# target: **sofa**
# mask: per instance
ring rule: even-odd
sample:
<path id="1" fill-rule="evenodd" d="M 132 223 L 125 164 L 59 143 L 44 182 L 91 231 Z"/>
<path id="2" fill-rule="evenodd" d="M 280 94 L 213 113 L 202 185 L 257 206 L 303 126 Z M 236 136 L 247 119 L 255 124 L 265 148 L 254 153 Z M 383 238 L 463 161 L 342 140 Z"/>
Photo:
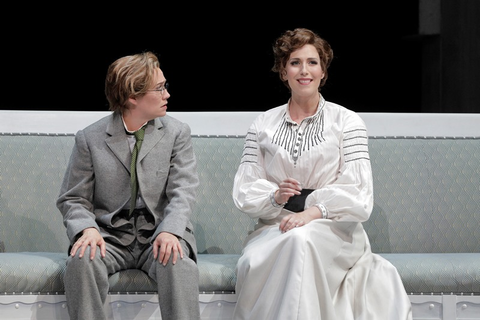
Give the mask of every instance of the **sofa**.
<path id="1" fill-rule="evenodd" d="M 371 217 L 364 225 L 371 242 L 372 250 L 388 259 L 398 270 L 411 301 L 414 319 L 480 319 L 480 127 L 480 114 L 359 113 L 367 125 L 374 182 L 374 207 Z M 63 279 L 68 243 L 61 217 L 55 203 L 77 130 L 108 114 L 104 112 L 52 111 L 26 111 L 2 110 L 0 118 L 0 319 L 68 319 L 63 288 Z M 199 298 L 202 319 L 230 319 L 235 305 L 235 266 L 242 249 L 242 241 L 256 223 L 234 207 L 231 195 L 233 180 L 242 152 L 244 134 L 258 112 L 168 112 L 173 116 L 189 124 L 192 129 L 193 144 L 197 159 L 200 182 L 196 206 L 192 216 L 198 247 L 198 265 L 200 273 Z M 161 319 L 154 282 L 139 270 L 124 270 L 110 276 L 110 292 L 104 309 L 110 319 Z"/>

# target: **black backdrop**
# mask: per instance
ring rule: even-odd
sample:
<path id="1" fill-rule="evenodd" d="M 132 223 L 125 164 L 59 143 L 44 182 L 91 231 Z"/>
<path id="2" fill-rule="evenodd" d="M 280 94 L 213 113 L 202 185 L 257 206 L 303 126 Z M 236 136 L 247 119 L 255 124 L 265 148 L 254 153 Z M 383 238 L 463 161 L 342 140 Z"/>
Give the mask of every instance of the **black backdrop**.
<path id="1" fill-rule="evenodd" d="M 300 27 L 310 28 L 328 40 L 332 46 L 335 57 L 329 70 L 329 78 L 322 92 L 326 99 L 343 105 L 358 112 L 419 112 L 421 96 L 421 53 L 419 42 L 415 40 L 418 32 L 418 1 L 406 0 L 383 1 L 327 1 L 262 4 L 262 10 L 253 5 L 228 3 L 204 4 L 168 3 L 117 5 L 106 10 L 94 6 L 48 7 L 44 4 L 33 7 L 4 10 L 2 26 L 3 97 L 0 109 L 106 111 L 108 107 L 103 93 L 105 73 L 109 64 L 120 56 L 150 50 L 159 55 L 161 67 L 170 83 L 169 111 L 262 111 L 286 102 L 289 93 L 271 69 L 273 62 L 271 43 L 285 30 Z"/>

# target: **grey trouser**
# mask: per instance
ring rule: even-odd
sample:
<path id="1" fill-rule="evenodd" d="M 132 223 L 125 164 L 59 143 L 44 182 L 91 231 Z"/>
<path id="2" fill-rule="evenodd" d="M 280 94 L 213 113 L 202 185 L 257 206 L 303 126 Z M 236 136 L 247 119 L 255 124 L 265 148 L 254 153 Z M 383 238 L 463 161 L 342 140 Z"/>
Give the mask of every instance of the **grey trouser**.
<path id="1" fill-rule="evenodd" d="M 126 269 L 141 269 L 157 282 L 158 296 L 162 319 L 167 320 L 193 320 L 200 319 L 199 305 L 198 268 L 195 262 L 190 258 L 191 254 L 189 245 L 182 239 L 180 239 L 183 249 L 184 255 L 183 259 L 178 258 L 175 265 L 171 264 L 171 259 L 165 267 L 153 258 L 153 250 L 151 244 L 141 244 L 136 240 L 129 247 L 107 243 L 107 253 L 105 258 L 101 258 L 98 247 L 96 251 L 96 256 L 93 260 L 89 259 L 90 251 L 88 247 L 82 259 L 77 256 L 68 258 L 64 280 L 68 311 L 71 320 L 101 320 L 106 319 L 104 312 L 104 306 L 109 290 L 108 278 L 110 274 Z"/>

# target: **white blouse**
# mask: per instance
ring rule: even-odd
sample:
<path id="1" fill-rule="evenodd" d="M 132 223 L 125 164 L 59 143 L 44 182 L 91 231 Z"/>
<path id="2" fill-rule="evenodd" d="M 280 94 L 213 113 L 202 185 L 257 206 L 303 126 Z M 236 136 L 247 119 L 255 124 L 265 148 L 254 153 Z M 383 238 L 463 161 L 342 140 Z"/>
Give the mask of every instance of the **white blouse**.
<path id="1" fill-rule="evenodd" d="M 288 104 L 268 110 L 257 117 L 248 130 L 245 140 L 243 153 L 240 164 L 234 179 L 233 198 L 236 206 L 252 218 L 275 219 L 283 208 L 274 206 L 270 199 L 270 194 L 279 188 L 277 184 L 289 177 L 300 181 L 303 188 L 316 189 L 307 197 L 305 208 L 317 205 L 324 205 L 328 212 L 328 218 L 338 221 L 362 222 L 369 218 L 373 205 L 373 197 L 372 174 L 368 150 L 368 137 L 365 124 L 358 114 L 337 104 L 326 101 L 322 95 L 315 115 L 305 118 L 299 125 L 290 118 Z"/>

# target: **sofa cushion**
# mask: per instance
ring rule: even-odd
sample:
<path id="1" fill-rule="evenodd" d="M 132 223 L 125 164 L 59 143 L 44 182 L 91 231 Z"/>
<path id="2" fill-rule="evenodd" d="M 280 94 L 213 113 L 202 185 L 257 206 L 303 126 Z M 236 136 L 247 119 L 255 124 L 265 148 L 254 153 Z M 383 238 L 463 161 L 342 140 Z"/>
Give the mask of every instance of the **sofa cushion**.
<path id="1" fill-rule="evenodd" d="M 0 253 L 0 294 L 20 294 L 24 293 L 45 294 L 62 294 L 64 290 L 63 278 L 67 256 L 65 253 L 36 252 L 21 252 L 17 253 Z M 235 268 L 239 255 L 233 254 L 198 254 L 198 264 L 200 276 L 199 290 L 203 293 L 220 292 L 230 293 L 234 292 L 236 279 Z M 127 292 L 146 293 L 157 292 L 157 287 L 155 281 L 142 271 L 132 269 L 119 272 L 110 276 L 109 280 L 111 293 L 123 293 Z"/>
<path id="2" fill-rule="evenodd" d="M 237 262 L 240 256 L 239 254 L 198 254 L 198 263 L 200 278 L 199 288 L 201 293 L 220 292 L 231 293 L 235 291 L 236 275 L 235 270 Z"/>
<path id="3" fill-rule="evenodd" d="M 112 293 L 149 293 L 157 291 L 157 287 L 156 282 L 152 279 L 144 272 L 140 270 L 136 269 L 130 269 L 126 270 L 123 270 L 114 274 L 109 277 L 109 282 L 110 286 L 109 291 Z"/>
<path id="4" fill-rule="evenodd" d="M 36 294 L 55 293 L 63 293 L 63 276 L 67 255 L 64 253 L 40 252 L 24 252 L 8 253 L 0 253 L 0 294 L 11 294 L 32 293 Z"/>
<path id="5" fill-rule="evenodd" d="M 198 265 L 200 277 L 199 282 L 199 289 L 200 293 L 210 293 L 214 292 L 219 293 L 234 293 L 236 280 L 235 269 L 237 261 L 240 255 L 232 254 L 198 254 Z M 155 292 L 157 291 L 156 283 L 143 271 L 131 269 L 132 270 L 124 270 L 110 276 L 109 280 L 111 293 L 117 293 L 134 292 L 138 293 Z"/>
<path id="6" fill-rule="evenodd" d="M 407 293 L 419 294 L 423 293 L 428 294 L 433 293 L 442 294 L 480 293 L 480 253 L 403 253 L 397 254 L 381 253 L 381 255 L 394 264 L 398 271 L 404 284 Z"/>

